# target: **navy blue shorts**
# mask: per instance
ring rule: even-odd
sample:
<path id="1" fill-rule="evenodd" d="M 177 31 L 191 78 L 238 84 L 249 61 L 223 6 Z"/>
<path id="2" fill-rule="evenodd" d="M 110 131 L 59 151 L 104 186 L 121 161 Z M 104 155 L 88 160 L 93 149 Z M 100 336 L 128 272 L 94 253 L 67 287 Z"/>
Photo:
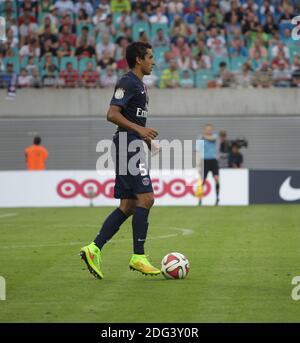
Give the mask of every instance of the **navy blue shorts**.
<path id="1" fill-rule="evenodd" d="M 149 174 L 147 166 L 145 152 L 141 145 L 142 141 L 138 136 L 130 134 L 127 135 L 128 144 L 127 145 L 127 154 L 124 154 L 124 151 L 119 152 L 119 147 L 122 143 L 119 138 L 119 134 L 114 134 L 113 140 L 115 147 L 114 157 L 116 178 L 115 177 L 114 197 L 118 199 L 136 199 L 136 194 L 153 192 L 152 183 Z M 128 145 L 134 140 L 138 140 L 140 148 L 133 152 L 128 152 Z M 135 171 L 132 175 L 131 170 L 132 165 L 135 167 Z M 136 156 L 138 154 L 139 152 L 140 156 Z"/>

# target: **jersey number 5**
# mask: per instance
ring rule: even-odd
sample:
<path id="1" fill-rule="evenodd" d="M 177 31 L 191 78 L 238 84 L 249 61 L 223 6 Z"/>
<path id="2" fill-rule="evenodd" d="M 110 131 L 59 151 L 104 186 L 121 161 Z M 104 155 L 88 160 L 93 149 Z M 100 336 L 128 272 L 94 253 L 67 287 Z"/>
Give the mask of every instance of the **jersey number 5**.
<path id="1" fill-rule="evenodd" d="M 140 165 L 139 163 L 139 169 L 141 173 L 140 172 L 141 176 L 144 176 L 148 174 L 146 168 L 145 167 L 145 163 L 141 163 Z"/>

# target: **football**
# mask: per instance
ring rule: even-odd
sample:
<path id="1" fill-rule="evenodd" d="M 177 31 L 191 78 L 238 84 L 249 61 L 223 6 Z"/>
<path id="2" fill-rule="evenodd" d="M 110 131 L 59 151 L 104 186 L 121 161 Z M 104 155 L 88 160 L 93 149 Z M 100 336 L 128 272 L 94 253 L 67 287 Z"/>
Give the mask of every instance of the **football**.
<path id="1" fill-rule="evenodd" d="M 180 253 L 176 252 L 173 252 L 168 254 L 163 258 L 162 263 L 161 271 L 164 276 L 168 279 L 184 279 L 188 275 L 190 267 L 188 258 L 187 257 Z"/>

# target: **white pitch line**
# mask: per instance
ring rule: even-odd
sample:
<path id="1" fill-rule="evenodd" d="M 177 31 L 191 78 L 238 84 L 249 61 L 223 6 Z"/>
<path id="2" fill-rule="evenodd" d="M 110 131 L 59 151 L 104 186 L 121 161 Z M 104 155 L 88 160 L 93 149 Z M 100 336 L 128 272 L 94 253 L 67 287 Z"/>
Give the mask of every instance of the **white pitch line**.
<path id="1" fill-rule="evenodd" d="M 85 243 L 81 241 L 78 241 L 74 242 L 58 243 L 50 244 L 30 245 L 23 245 L 5 246 L 1 246 L 0 244 L 0 250 L 3 249 L 8 249 L 15 248 L 19 249 L 28 248 L 38 248 L 51 247 L 70 246 L 83 244 Z M 179 233 L 176 233 L 163 235 L 151 237 L 148 237 L 147 240 L 165 239 L 175 237 L 180 235 L 180 233 L 180 231 L 182 236 L 191 235 L 194 231 L 190 229 L 178 228 L 173 228 L 173 230 L 179 231 Z M 132 241 L 132 238 L 128 239 L 116 239 L 112 241 L 114 242 L 121 242 Z"/>
<path id="2" fill-rule="evenodd" d="M 0 214 L 0 219 L 9 217 L 13 217 L 19 214 L 17 213 L 9 213 L 1 215 Z"/>

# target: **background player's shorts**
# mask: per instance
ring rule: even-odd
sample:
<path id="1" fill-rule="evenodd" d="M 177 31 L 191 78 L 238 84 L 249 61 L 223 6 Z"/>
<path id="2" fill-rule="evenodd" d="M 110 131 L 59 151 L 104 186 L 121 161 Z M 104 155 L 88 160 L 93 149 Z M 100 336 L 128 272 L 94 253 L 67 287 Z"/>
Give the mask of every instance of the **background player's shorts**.
<path id="1" fill-rule="evenodd" d="M 139 171 L 138 175 L 132 175 L 128 169 L 128 164 L 131 158 L 135 156 L 138 152 L 127 152 L 127 156 L 119 153 L 119 136 L 120 135 L 116 134 L 113 139 L 116 148 L 115 155 L 115 170 L 116 174 L 114 192 L 114 197 L 118 199 L 136 199 L 136 194 L 143 193 L 153 192 L 152 184 L 147 168 L 145 153 L 142 155 L 144 156 L 141 160 L 137 161 L 136 166 Z M 128 144 L 134 139 L 139 139 L 142 143 L 142 140 L 136 136 L 128 135 Z M 127 175 L 121 175 L 120 170 L 120 166 L 127 170 Z M 142 168 L 139 168 L 139 164 L 142 164 Z"/>
<path id="2" fill-rule="evenodd" d="M 208 178 L 207 177 L 208 172 L 211 171 L 215 177 L 219 175 L 219 168 L 218 161 L 216 159 L 213 159 L 209 160 L 204 160 L 204 179 Z"/>

